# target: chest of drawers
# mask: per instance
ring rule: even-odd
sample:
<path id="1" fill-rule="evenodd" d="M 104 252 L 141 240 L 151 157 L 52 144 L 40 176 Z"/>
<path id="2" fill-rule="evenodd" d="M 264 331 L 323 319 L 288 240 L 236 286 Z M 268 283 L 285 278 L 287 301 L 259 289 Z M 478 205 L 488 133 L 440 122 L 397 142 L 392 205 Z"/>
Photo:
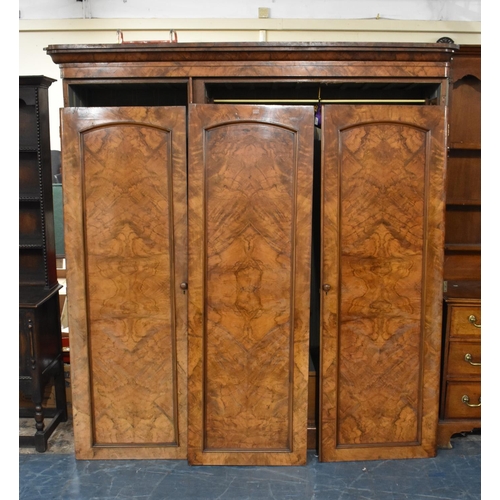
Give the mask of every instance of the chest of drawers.
<path id="1" fill-rule="evenodd" d="M 449 282 L 447 291 L 444 297 L 444 334 L 440 410 L 440 419 L 438 429 L 438 445 L 442 447 L 450 447 L 450 437 L 456 433 L 470 431 L 481 426 L 481 311 L 480 284 L 476 282 L 465 283 L 457 282 Z"/>

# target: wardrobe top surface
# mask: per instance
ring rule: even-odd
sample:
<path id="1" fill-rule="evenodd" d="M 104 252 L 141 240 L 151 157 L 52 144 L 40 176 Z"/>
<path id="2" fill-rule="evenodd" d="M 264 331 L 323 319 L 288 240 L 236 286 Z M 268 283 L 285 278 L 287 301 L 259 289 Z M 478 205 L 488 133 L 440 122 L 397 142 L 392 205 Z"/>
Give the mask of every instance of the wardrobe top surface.
<path id="1" fill-rule="evenodd" d="M 50 45 L 44 49 L 52 58 L 55 63 L 76 62 L 114 62 L 164 60 L 243 60 L 292 60 L 297 59 L 308 60 L 379 60 L 412 61 L 428 60 L 446 62 L 460 46 L 446 43 L 390 43 L 340 42 L 243 42 L 191 43 L 138 41 L 109 44 L 86 44 Z"/>

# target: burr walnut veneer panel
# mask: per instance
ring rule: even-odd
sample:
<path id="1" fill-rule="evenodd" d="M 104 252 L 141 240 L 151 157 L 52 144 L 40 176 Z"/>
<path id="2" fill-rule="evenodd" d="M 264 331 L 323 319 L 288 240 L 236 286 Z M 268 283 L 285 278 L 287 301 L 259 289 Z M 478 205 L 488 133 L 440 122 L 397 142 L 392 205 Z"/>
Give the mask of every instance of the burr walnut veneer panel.
<path id="1" fill-rule="evenodd" d="M 174 43 L 142 43 L 62 45 L 50 45 L 45 49 L 55 63 L 59 64 L 64 79 L 84 80 L 90 78 L 104 79 L 109 78 L 203 78 L 207 77 L 308 78 L 402 78 L 406 80 L 410 78 L 441 79 L 447 71 L 447 65 L 456 46 L 448 44 L 428 43 L 423 44 L 407 43 L 309 42 Z"/>
<path id="2" fill-rule="evenodd" d="M 311 219 L 313 124 L 313 108 L 192 105 L 189 116 L 189 262 L 190 284 L 189 333 L 189 421 L 188 458 L 192 464 L 254 464 L 285 465 L 306 463 L 307 388 L 309 365 L 308 343 Z"/>
<path id="3" fill-rule="evenodd" d="M 78 108 L 63 110 L 64 191 L 69 291 L 72 390 L 74 394 L 75 447 L 78 458 L 181 458 L 186 456 L 186 298 L 179 286 L 186 278 L 186 239 L 185 108 Z"/>
<path id="4" fill-rule="evenodd" d="M 365 106 L 327 107 L 323 123 L 323 283 L 326 288 L 322 298 L 321 399 L 321 461 L 338 460 L 423 457 L 434 455 L 439 389 L 441 276 L 443 255 L 444 163 L 444 113 L 441 107 Z"/>

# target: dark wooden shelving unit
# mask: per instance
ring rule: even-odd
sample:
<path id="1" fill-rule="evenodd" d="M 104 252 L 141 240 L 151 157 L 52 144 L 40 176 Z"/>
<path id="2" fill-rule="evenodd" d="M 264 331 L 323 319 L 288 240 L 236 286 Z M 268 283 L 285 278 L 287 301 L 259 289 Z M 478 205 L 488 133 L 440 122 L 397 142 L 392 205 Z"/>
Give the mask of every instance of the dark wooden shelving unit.
<path id="1" fill-rule="evenodd" d="M 440 417 L 438 428 L 438 446 L 449 447 L 452 434 L 471 431 L 481 427 L 481 330 L 480 326 L 481 306 L 481 47 L 477 45 L 463 45 L 452 59 L 449 104 L 449 123 L 446 210 L 443 323 L 443 351 L 442 360 Z"/>
<path id="2" fill-rule="evenodd" d="M 19 289 L 19 386 L 22 393 L 31 399 L 32 405 L 20 406 L 20 418 L 34 418 L 36 431 L 33 436 L 20 436 L 20 447 L 35 447 L 38 452 L 46 451 L 49 438 L 59 423 L 67 420 L 67 412 L 62 355 L 59 298 L 60 285 L 57 280 L 53 213 L 48 104 L 48 88 L 56 80 L 43 76 L 20 76 L 19 97 Z M 54 383 L 56 408 L 44 408 L 45 390 L 49 383 Z M 45 425 L 45 418 L 52 419 Z"/>

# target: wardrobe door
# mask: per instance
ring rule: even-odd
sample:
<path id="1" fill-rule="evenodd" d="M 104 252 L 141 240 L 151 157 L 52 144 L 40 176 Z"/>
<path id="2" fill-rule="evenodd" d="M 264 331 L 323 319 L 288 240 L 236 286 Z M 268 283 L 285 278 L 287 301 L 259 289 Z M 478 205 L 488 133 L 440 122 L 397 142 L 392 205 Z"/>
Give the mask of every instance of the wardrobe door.
<path id="1" fill-rule="evenodd" d="M 444 211 L 445 137 L 445 109 L 437 106 L 324 106 L 323 131 L 322 291 L 321 310 L 320 461 L 386 459 L 426 457 L 435 455 L 438 408 L 440 362 Z"/>
<path id="2" fill-rule="evenodd" d="M 189 372 L 188 459 L 191 464 L 236 464 L 297 465 L 306 463 L 307 401 L 309 327 L 310 263 L 313 146 L 313 108 L 281 106 L 192 105 L 189 111 L 189 329 Z"/>
<path id="3" fill-rule="evenodd" d="M 186 458 L 186 401 L 187 297 L 180 284 L 187 280 L 186 123 L 186 108 L 119 108 L 68 108 L 61 111 L 62 137 L 65 243 L 68 270 L 69 328 L 76 456 L 80 459 L 144 458 Z"/>

